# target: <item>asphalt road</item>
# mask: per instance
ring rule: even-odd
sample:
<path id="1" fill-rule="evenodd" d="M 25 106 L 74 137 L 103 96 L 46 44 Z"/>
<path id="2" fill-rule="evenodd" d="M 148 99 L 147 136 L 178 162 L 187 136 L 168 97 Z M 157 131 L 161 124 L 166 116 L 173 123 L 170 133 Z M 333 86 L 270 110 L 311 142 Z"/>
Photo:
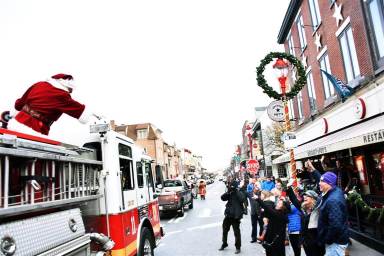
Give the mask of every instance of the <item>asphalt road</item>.
<path id="1" fill-rule="evenodd" d="M 225 187 L 224 182 L 217 182 L 207 186 L 207 193 L 206 200 L 195 199 L 193 209 L 185 211 L 185 215 L 181 218 L 174 215 L 161 216 L 161 223 L 165 231 L 165 235 L 155 252 L 155 256 L 210 256 L 233 255 L 235 251 L 233 230 L 231 228 L 228 238 L 228 242 L 229 246 L 223 251 L 217 251 L 221 245 L 222 223 L 224 216 L 225 202 L 221 201 L 220 196 L 224 193 Z M 249 215 L 245 215 L 241 223 L 242 246 L 240 255 L 247 256 L 261 256 L 265 255 L 262 246 L 256 243 L 250 243 L 251 237 L 251 223 Z M 354 240 L 350 255 L 376 256 L 381 254 L 355 241 Z M 286 250 L 286 256 L 294 256 L 291 248 L 287 245 Z M 303 250 L 302 255 L 306 255 Z"/>

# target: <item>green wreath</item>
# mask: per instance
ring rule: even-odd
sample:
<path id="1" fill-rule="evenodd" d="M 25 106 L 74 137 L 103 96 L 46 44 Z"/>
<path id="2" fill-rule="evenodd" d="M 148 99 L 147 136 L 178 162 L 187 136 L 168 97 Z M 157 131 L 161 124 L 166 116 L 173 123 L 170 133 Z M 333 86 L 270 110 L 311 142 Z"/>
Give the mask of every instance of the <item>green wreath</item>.
<path id="1" fill-rule="evenodd" d="M 290 54 L 282 52 L 270 52 L 265 58 L 261 60 L 260 65 L 256 68 L 257 72 L 257 82 L 258 84 L 268 96 L 277 100 L 281 100 L 283 96 L 268 85 L 264 77 L 263 73 L 266 65 L 270 63 L 274 58 L 282 58 L 287 60 L 296 67 L 298 74 L 298 78 L 292 88 L 291 91 L 286 93 L 286 98 L 291 99 L 297 95 L 306 84 L 306 77 L 304 68 L 300 60 L 299 60 L 294 56 Z"/>

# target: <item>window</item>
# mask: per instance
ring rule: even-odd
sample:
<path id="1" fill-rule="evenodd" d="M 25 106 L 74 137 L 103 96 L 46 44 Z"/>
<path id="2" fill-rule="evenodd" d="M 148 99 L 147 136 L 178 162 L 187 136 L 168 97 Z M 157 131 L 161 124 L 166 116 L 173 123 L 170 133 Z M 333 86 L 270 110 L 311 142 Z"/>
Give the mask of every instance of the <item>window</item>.
<path id="1" fill-rule="evenodd" d="M 313 28 L 313 30 L 316 30 L 320 24 L 321 22 L 320 12 L 319 9 L 318 0 L 309 0 L 309 5 L 311 16 Z"/>
<path id="2" fill-rule="evenodd" d="M 296 21 L 297 26 L 299 34 L 301 50 L 304 51 L 305 48 L 307 44 L 306 40 L 304 27 L 303 24 L 303 19 L 301 15 L 300 15 Z"/>
<path id="3" fill-rule="evenodd" d="M 297 95 L 298 112 L 298 118 L 301 119 L 303 118 L 303 106 L 302 91 L 300 91 Z"/>
<path id="4" fill-rule="evenodd" d="M 335 94 L 334 88 L 330 81 L 329 80 L 323 72 L 321 72 L 323 84 L 325 99 L 327 99 L 331 96 Z M 325 71 L 331 74 L 329 60 L 328 54 L 326 52 L 319 60 L 320 64 L 320 68 Z"/>
<path id="5" fill-rule="evenodd" d="M 356 50 L 353 38 L 351 26 L 348 26 L 339 36 L 339 40 L 341 47 L 341 49 L 344 65 L 347 81 L 348 82 L 354 79 L 361 74 L 359 69 L 357 57 Z"/>
<path id="6" fill-rule="evenodd" d="M 132 152 L 131 147 L 128 146 L 120 143 L 118 145 L 119 155 L 127 157 L 132 158 Z"/>
<path id="7" fill-rule="evenodd" d="M 367 2 L 369 14 L 370 24 L 372 28 L 373 46 L 373 47 L 375 51 L 376 59 L 379 63 L 379 65 L 384 65 L 384 1 L 382 0 L 368 0 Z"/>
<path id="8" fill-rule="evenodd" d="M 286 178 L 287 176 L 287 172 L 284 166 L 283 165 L 279 165 L 278 170 L 278 177 L 281 178 Z"/>
<path id="9" fill-rule="evenodd" d="M 295 117 L 294 110 L 293 99 L 292 99 L 288 101 L 289 115 L 290 119 L 294 119 Z"/>
<path id="10" fill-rule="evenodd" d="M 142 164 L 141 162 L 137 162 L 136 164 L 137 178 L 138 187 L 141 188 L 145 187 L 144 186 L 144 182 L 143 169 Z"/>
<path id="11" fill-rule="evenodd" d="M 289 34 L 288 39 L 288 44 L 289 52 L 290 54 L 295 56 L 294 47 L 293 39 L 291 34 Z"/>
<path id="12" fill-rule="evenodd" d="M 133 174 L 132 161 L 127 159 L 121 158 L 119 159 L 120 165 L 120 173 L 122 190 L 133 190 L 134 188 L 134 178 Z"/>
<path id="13" fill-rule="evenodd" d="M 148 133 L 147 129 L 141 129 L 137 130 L 137 138 L 140 139 L 146 139 L 148 137 Z"/>
<path id="14" fill-rule="evenodd" d="M 145 171 L 148 183 L 148 186 L 151 187 L 152 187 L 152 191 L 155 192 L 155 189 L 153 181 L 153 177 L 152 172 L 151 163 L 145 163 Z"/>
<path id="15" fill-rule="evenodd" d="M 315 90 L 314 85 L 313 77 L 312 72 L 309 72 L 307 75 L 307 84 L 308 88 L 309 104 L 311 112 L 312 113 L 317 111 L 316 98 Z"/>

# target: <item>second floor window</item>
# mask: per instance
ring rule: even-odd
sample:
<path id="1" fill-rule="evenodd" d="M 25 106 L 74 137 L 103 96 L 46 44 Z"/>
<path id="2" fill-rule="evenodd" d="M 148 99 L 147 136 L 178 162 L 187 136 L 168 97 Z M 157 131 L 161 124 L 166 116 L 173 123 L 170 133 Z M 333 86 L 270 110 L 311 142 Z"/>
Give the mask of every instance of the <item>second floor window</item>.
<path id="1" fill-rule="evenodd" d="M 305 33 L 304 27 L 303 24 L 303 19 L 301 15 L 300 15 L 296 21 L 297 26 L 299 34 L 300 41 L 300 45 L 303 52 L 307 44 Z"/>
<path id="2" fill-rule="evenodd" d="M 295 117 L 294 110 L 293 99 L 289 100 L 288 103 L 289 115 L 290 119 L 294 119 Z"/>
<path id="3" fill-rule="evenodd" d="M 379 63 L 379 65 L 384 65 L 384 1 L 382 0 L 368 0 L 367 3 L 369 11 L 370 21 L 372 29 L 373 35 L 373 46 L 375 50 L 376 59 Z"/>
<path id="4" fill-rule="evenodd" d="M 309 72 L 307 75 L 307 84 L 308 88 L 309 104 L 311 112 L 312 113 L 317 111 L 316 97 L 314 83 L 312 72 Z"/>
<path id="5" fill-rule="evenodd" d="M 298 118 L 301 119 L 303 118 L 303 104 L 302 91 L 300 91 L 297 95 L 298 112 Z"/>
<path id="6" fill-rule="evenodd" d="M 318 0 L 309 0 L 309 4 L 311 16 L 313 28 L 313 30 L 316 30 L 319 25 L 320 25 L 321 21 L 320 13 L 319 9 Z"/>
<path id="7" fill-rule="evenodd" d="M 149 136 L 148 135 L 147 129 L 141 129 L 137 130 L 137 138 L 140 139 L 145 139 Z"/>
<path id="8" fill-rule="evenodd" d="M 335 94 L 334 88 L 330 81 L 329 80 L 323 72 L 321 72 L 323 84 L 325 99 L 327 99 L 331 96 Z M 331 74 L 329 60 L 328 54 L 326 52 L 319 60 L 320 64 L 320 68 L 325 71 Z"/>
<path id="9" fill-rule="evenodd" d="M 348 82 L 354 79 L 358 76 L 360 75 L 360 68 L 359 70 L 357 55 L 354 41 L 351 26 L 347 26 L 347 28 L 339 35 L 339 39 L 345 70 L 347 82 Z"/>
<path id="10" fill-rule="evenodd" d="M 294 47 L 293 39 L 291 34 L 289 34 L 288 39 L 288 44 L 289 52 L 290 54 L 295 56 Z"/>

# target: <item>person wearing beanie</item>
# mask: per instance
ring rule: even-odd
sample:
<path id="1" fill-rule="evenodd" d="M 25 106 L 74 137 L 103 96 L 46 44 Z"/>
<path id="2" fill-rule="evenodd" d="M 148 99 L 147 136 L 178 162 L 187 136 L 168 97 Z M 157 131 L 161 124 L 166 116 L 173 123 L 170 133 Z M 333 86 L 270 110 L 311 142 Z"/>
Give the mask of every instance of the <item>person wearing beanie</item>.
<path id="1" fill-rule="evenodd" d="M 27 131 L 28 134 L 48 135 L 52 124 L 59 119 L 62 114 L 64 113 L 79 120 L 83 124 L 87 123 L 92 115 L 99 119 L 100 117 L 90 112 L 85 105 L 78 102 L 71 98 L 71 93 L 75 87 L 73 78 L 71 75 L 60 73 L 53 76 L 45 81 L 41 81 L 34 84 L 24 93 L 22 97 L 16 100 L 14 107 L 18 112 L 13 119 L 10 120 L 8 128 L 14 130 L 21 132 L 26 131 L 22 128 L 30 127 L 31 132 Z"/>
<path id="2" fill-rule="evenodd" d="M 337 185 L 337 177 L 335 173 L 331 171 L 334 167 L 330 162 L 325 165 L 326 172 L 320 177 L 319 185 L 321 193 L 321 201 L 318 207 L 319 211 L 318 228 L 318 243 L 325 246 L 325 256 L 344 256 L 349 242 L 347 207 L 343 192 Z M 310 170 L 314 173 L 315 169 L 310 161 L 308 164 Z"/>

